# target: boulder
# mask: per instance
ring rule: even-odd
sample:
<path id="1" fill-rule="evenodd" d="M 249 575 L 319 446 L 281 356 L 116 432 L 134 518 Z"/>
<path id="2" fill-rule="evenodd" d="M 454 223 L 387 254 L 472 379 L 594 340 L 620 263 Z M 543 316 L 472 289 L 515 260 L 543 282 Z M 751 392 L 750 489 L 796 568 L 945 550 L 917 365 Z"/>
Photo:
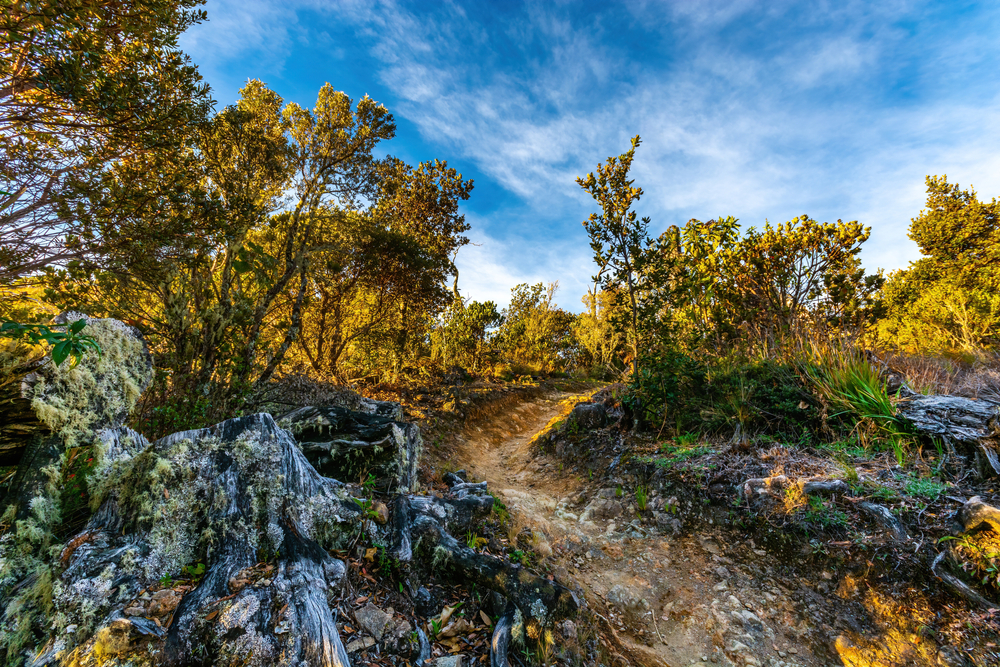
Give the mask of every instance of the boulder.
<path id="1" fill-rule="evenodd" d="M 570 424 L 574 424 L 583 429 L 590 430 L 603 427 L 606 423 L 607 419 L 607 409 L 602 403 L 582 403 L 575 406 L 570 414 L 568 421 Z"/>

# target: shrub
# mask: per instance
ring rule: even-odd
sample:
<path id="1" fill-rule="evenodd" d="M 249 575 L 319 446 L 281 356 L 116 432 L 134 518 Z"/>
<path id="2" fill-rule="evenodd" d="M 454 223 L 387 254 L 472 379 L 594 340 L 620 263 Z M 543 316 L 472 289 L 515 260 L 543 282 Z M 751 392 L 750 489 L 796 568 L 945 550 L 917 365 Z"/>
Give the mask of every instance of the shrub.
<path id="1" fill-rule="evenodd" d="M 864 445 L 890 445 L 899 463 L 903 462 L 906 442 L 910 437 L 910 432 L 906 425 L 895 416 L 895 407 L 886 390 L 886 381 L 880 370 L 861 352 L 843 345 L 822 345 L 813 343 L 808 350 L 808 357 L 801 365 L 802 375 L 809 379 L 818 395 L 835 410 L 833 417 L 848 416 L 856 420 L 856 429 Z"/>
<path id="2" fill-rule="evenodd" d="M 788 436 L 796 439 L 821 429 L 822 423 L 818 405 L 794 366 L 769 360 L 738 365 L 714 373 L 709 383 L 709 390 L 712 406 L 704 413 L 706 427 L 716 431 L 728 428 L 745 433 L 762 433 Z"/>

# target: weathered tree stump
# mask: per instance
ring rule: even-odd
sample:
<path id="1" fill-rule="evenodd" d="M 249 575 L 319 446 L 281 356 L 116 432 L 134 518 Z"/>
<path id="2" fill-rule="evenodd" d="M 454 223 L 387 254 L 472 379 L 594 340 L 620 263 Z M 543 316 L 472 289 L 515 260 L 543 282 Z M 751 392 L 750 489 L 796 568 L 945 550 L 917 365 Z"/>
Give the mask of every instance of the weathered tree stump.
<path id="1" fill-rule="evenodd" d="M 580 604 L 571 591 L 518 565 L 467 547 L 448 531 L 466 531 L 493 509 L 485 483 L 470 483 L 456 477 L 449 491 L 436 497 L 415 495 L 416 473 L 421 447 L 419 429 L 400 421 L 398 406 L 368 401 L 366 413 L 338 407 L 308 407 L 287 414 L 279 424 L 265 412 L 226 421 L 209 428 L 176 433 L 152 443 L 124 426 L 119 397 L 139 393 L 120 376 L 118 394 L 101 380 L 71 406 L 52 391 L 54 381 L 36 384 L 33 396 L 63 407 L 44 421 L 52 431 L 48 465 L 32 468 L 51 471 L 68 441 L 93 443 L 100 459 L 88 482 L 94 511 L 84 528 L 65 542 L 56 542 L 43 520 L 58 495 L 52 481 L 27 502 L 31 516 L 0 536 L 0 661 L 11 664 L 251 665 L 289 664 L 346 667 L 351 663 L 338 634 L 334 615 L 346 580 L 347 564 L 333 555 L 360 544 L 390 544 L 413 591 L 424 581 L 441 575 L 498 592 L 522 624 L 548 625 L 575 612 Z M 371 472 L 393 496 L 374 518 L 377 503 L 355 498 L 373 489 L 337 481 L 333 472 Z M 429 657 L 429 644 L 418 629 L 419 642 L 409 660 Z"/>
<path id="2" fill-rule="evenodd" d="M 947 395 L 914 395 L 897 403 L 897 415 L 910 423 L 918 434 L 933 439 L 937 439 L 950 445 L 978 451 L 989 465 L 992 474 L 1000 474 L 1000 457 L 997 452 L 1000 441 L 1000 406 L 992 402 Z"/>
<path id="3" fill-rule="evenodd" d="M 422 449 L 422 441 L 418 427 L 395 420 L 397 404 L 385 403 L 386 409 L 381 409 L 373 401 L 373 413 L 363 413 L 336 406 L 317 407 L 309 406 L 297 409 L 279 418 L 277 423 L 292 434 L 308 459 L 321 474 L 338 479 L 359 479 L 362 475 L 373 474 L 381 491 L 415 491 L 417 486 L 417 465 Z"/>

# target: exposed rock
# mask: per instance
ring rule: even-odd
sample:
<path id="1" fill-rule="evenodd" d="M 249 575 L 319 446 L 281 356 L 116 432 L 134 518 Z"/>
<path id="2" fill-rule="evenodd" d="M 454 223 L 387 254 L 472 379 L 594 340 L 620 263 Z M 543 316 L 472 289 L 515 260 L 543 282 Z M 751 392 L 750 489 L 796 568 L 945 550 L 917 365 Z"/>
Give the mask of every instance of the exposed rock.
<path id="1" fill-rule="evenodd" d="M 607 411 L 604 405 L 600 403 L 582 403 L 575 406 L 571 412 L 567 421 L 571 424 L 574 424 L 583 429 L 590 430 L 603 427 L 606 423 L 607 417 Z"/>
<path id="2" fill-rule="evenodd" d="M 449 656 L 441 657 L 434 660 L 432 664 L 435 667 L 463 667 L 464 663 L 464 658 L 461 654 Z"/>
<path id="3" fill-rule="evenodd" d="M 580 521 L 591 521 L 597 519 L 601 520 L 606 519 L 612 519 L 622 515 L 624 511 L 624 507 L 620 501 L 611 499 L 597 498 L 589 503 L 580 517 Z"/>
<path id="4" fill-rule="evenodd" d="M 376 640 L 370 637 L 363 637 L 349 642 L 346 648 L 347 654 L 353 654 L 372 647 L 377 643 Z"/>
<path id="5" fill-rule="evenodd" d="M 393 618 L 370 602 L 363 607 L 354 612 L 355 618 L 360 627 L 374 637 L 377 641 L 381 641 L 386 628 Z"/>
<path id="6" fill-rule="evenodd" d="M 612 587 L 605 596 L 606 600 L 623 614 L 625 614 L 633 623 L 638 621 L 650 608 L 649 601 L 638 595 L 626 587 L 619 584 Z"/>
<path id="7" fill-rule="evenodd" d="M 967 500 L 956 516 L 956 525 L 954 531 L 958 533 L 972 531 L 985 523 L 992 528 L 994 532 L 1000 534 L 1000 510 L 985 503 L 981 497 L 975 496 Z"/>

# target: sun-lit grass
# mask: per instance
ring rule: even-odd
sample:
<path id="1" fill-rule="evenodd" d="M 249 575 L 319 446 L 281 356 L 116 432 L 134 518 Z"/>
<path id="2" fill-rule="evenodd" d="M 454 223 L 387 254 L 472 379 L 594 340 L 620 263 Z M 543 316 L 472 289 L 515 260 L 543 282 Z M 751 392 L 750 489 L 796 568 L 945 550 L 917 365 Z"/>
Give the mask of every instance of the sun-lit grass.
<path id="1" fill-rule="evenodd" d="M 905 424 L 896 417 L 893 401 L 886 390 L 886 381 L 879 368 L 858 350 L 844 344 L 819 343 L 812 341 L 804 349 L 803 360 L 800 364 L 803 374 L 811 383 L 820 397 L 826 401 L 835 412 L 830 416 L 849 415 L 858 421 L 857 433 L 863 444 L 888 444 L 892 449 L 899 463 L 903 463 L 909 432 Z"/>

